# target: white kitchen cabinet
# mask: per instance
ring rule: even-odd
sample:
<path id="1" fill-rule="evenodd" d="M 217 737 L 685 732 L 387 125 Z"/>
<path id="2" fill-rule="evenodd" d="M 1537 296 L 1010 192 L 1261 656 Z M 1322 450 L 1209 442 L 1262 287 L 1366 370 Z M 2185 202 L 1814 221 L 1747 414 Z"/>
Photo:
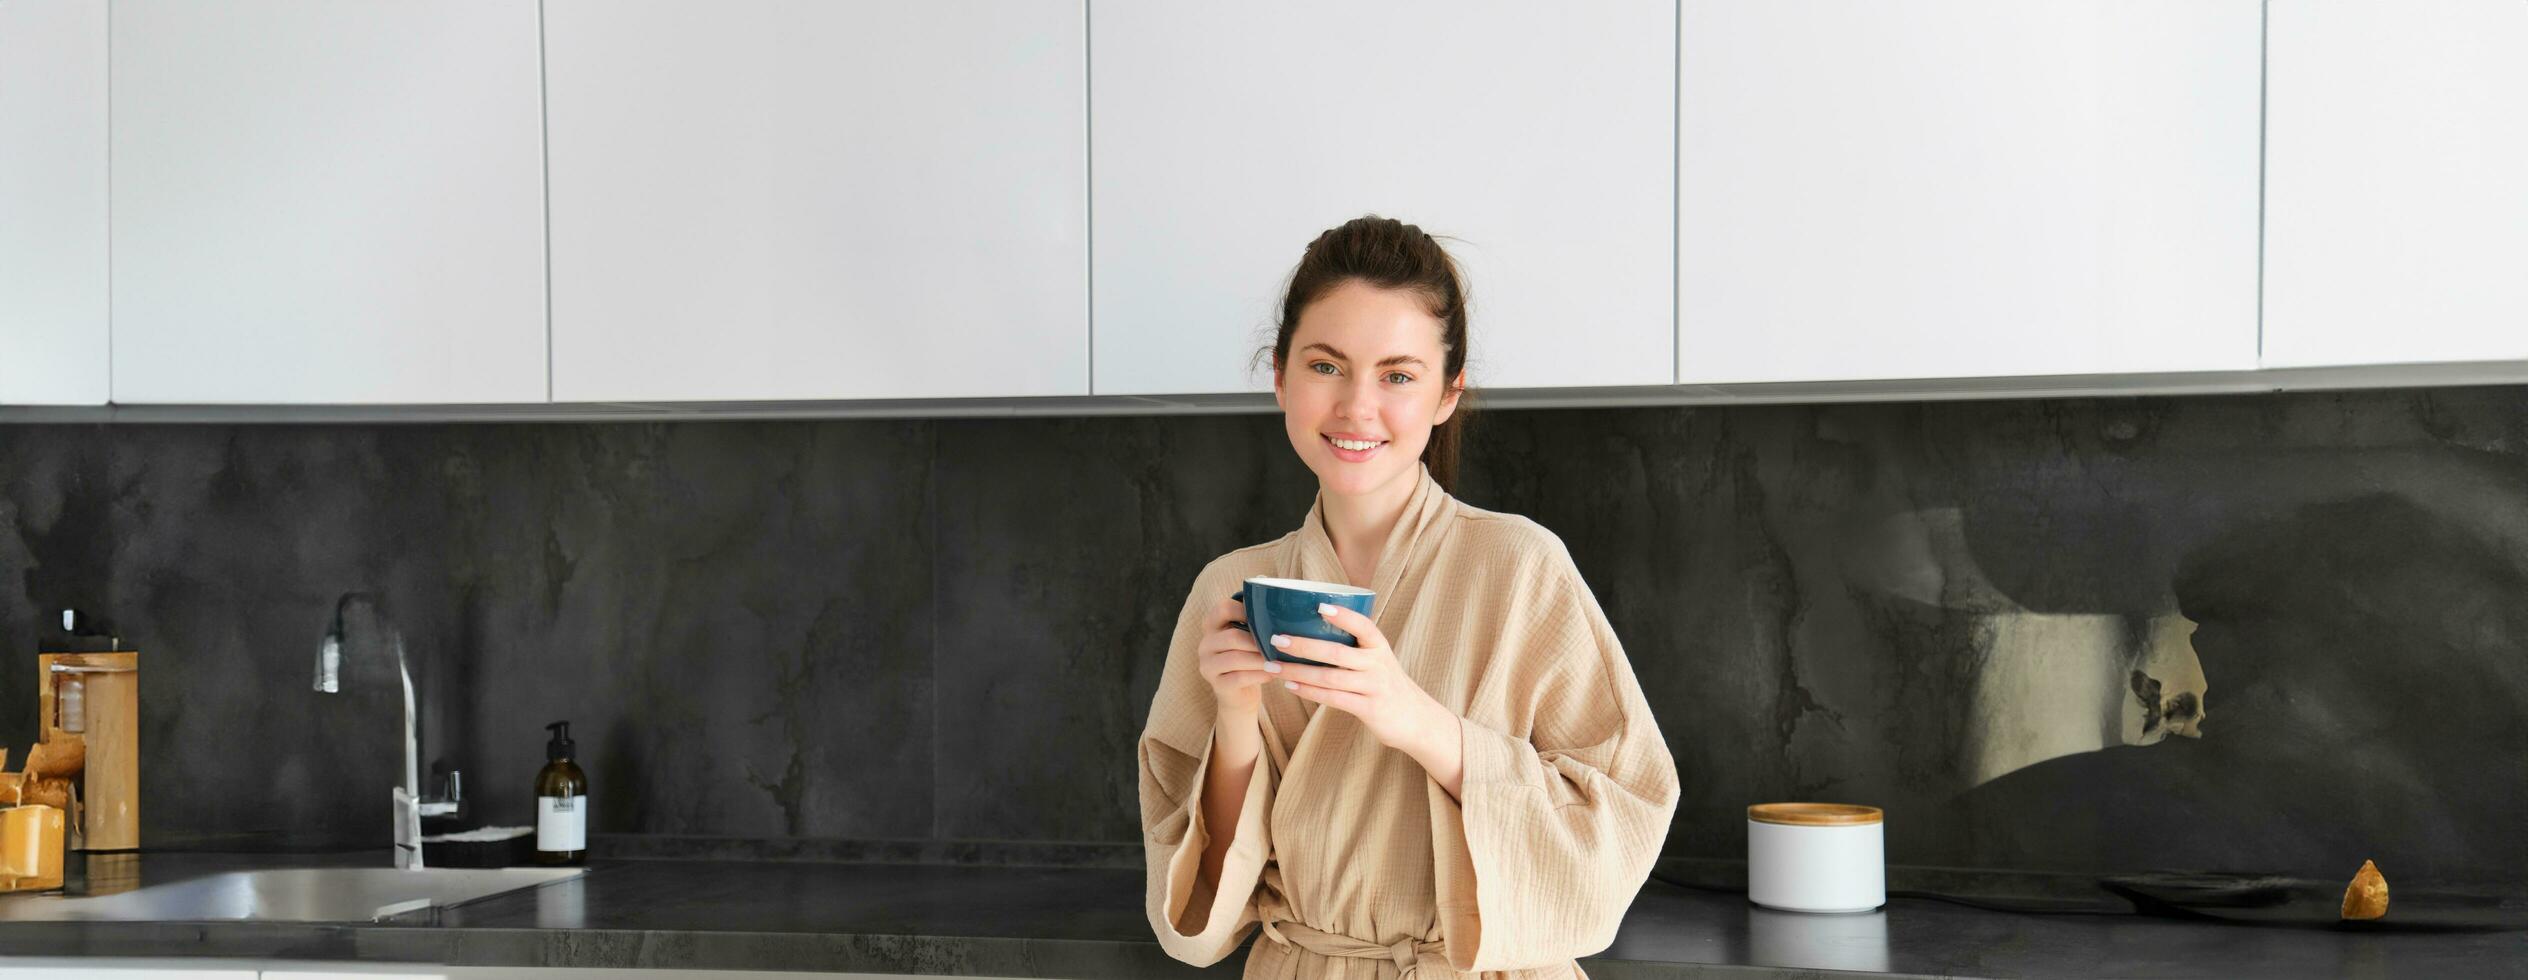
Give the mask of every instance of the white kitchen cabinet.
<path id="1" fill-rule="evenodd" d="M 2439 0 L 2420 4 L 2390 0 L 2274 0 L 2269 9 L 2263 364 L 2278 367 L 2528 359 L 2528 164 L 2528 4 L 2513 0 Z"/>
<path id="2" fill-rule="evenodd" d="M 107 0 L 48 0 L 0 4 L 0 404 L 103 404 L 108 400 L 107 149 Z"/>
<path id="3" fill-rule="evenodd" d="M 221 961 L 208 959 L 184 960 L 123 960 L 56 957 L 26 959 L 0 958 L 0 980 L 155 980 L 172 977 L 178 980 L 258 980 L 257 970 L 217 967 Z"/>
<path id="4" fill-rule="evenodd" d="M 115 0 L 111 17 L 113 397 L 117 403 L 466 403 L 547 401 L 538 12 L 535 0 L 440 0 L 426 4 L 300 0 Z"/>
<path id="5" fill-rule="evenodd" d="M 550 135 L 554 397 L 557 402 L 905 398 L 1084 394 L 1088 393 L 1086 46 L 1083 8 L 1076 2 L 807 2 L 803 0 L 549 0 L 545 13 Z"/>
<path id="6" fill-rule="evenodd" d="M 1470 281 L 1470 380 L 1479 387 L 1647 385 L 1673 381 L 1672 177 L 1674 4 L 1644 0 L 1568 5 L 1430 0 L 1185 3 L 1174 0 L 1091 0 L 1094 389 L 1100 395 L 1268 391 L 1270 370 L 1249 372 L 1252 353 L 1271 343 L 1276 309 L 1302 251 L 1321 231 L 1368 212 L 1404 220 L 1438 236 Z"/>
<path id="7" fill-rule="evenodd" d="M 1684 383 L 1821 381 L 2254 369 L 2256 361 L 2259 4 L 2254 0 L 1928 0 L 1853 4 L 1839 0 L 1683 0 L 1679 22 L 1678 377 Z"/>

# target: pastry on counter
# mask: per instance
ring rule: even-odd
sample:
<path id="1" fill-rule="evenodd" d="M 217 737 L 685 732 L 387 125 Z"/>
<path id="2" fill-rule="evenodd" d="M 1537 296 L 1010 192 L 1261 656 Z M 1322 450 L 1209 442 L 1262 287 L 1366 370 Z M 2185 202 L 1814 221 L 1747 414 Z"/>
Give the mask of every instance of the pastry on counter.
<path id="1" fill-rule="evenodd" d="M 2340 916 L 2345 920 L 2376 920 L 2384 917 L 2388 907 L 2388 885 L 2372 860 L 2366 860 L 2345 890 Z"/>

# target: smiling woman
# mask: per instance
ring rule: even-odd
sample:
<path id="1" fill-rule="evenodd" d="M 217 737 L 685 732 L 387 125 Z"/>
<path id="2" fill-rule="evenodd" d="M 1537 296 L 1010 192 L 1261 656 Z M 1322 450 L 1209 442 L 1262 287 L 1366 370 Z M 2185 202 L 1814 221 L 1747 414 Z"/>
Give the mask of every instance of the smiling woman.
<path id="1" fill-rule="evenodd" d="M 1270 358 L 1291 447 L 1318 478 L 1321 490 L 1297 532 L 1214 559 L 1198 577 L 1179 618 L 1138 753 L 1151 925 L 1171 956 L 1202 966 L 1221 960 L 1259 926 L 1266 937 L 1247 959 L 1246 977 L 1439 978 L 1478 973 L 1526 979 L 1583 976 L 1574 958 L 1605 949 L 1661 847 L 1679 795 L 1676 767 L 1611 628 L 1559 539 L 1530 519 L 1468 507 L 1452 497 L 1465 389 L 1467 302 L 1454 261 L 1419 227 L 1370 215 L 1325 232 L 1310 244 L 1290 282 Z M 1259 576 L 1352 585 L 1375 594 L 1375 618 L 1330 604 L 1319 611 L 1352 646 L 1301 636 L 1251 636 L 1232 595 Z M 1261 642 L 1315 665 L 1266 659 Z"/>

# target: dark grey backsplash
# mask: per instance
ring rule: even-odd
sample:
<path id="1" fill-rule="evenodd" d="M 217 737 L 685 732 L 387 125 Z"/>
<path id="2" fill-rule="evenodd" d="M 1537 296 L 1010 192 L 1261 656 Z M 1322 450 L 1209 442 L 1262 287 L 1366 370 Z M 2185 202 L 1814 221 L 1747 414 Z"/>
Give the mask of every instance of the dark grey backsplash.
<path id="1" fill-rule="evenodd" d="M 415 665 L 432 763 L 461 768 L 482 821 L 523 824 L 548 720 L 572 720 L 602 834 L 931 843 L 914 851 L 952 853 L 978 842 L 1133 845 L 1138 839 L 1134 747 L 1186 586 L 1208 558 L 1295 528 L 1314 491 L 1274 416 L 1149 418 L 426 425 L 0 426 L 0 738 L 21 753 L 35 731 L 36 641 L 64 605 L 103 613 L 142 654 L 144 842 L 383 847 L 398 750 L 395 689 L 379 658 L 391 623 Z M 1686 790 L 1667 853 L 1689 859 L 1740 856 L 1747 803 L 1815 799 L 1883 805 L 1893 863 L 2054 870 L 2227 869 L 2347 876 L 2367 857 L 2398 879 L 2528 881 L 2528 388 L 2223 397 L 1479 412 L 1460 498 L 1533 518 L 1562 536 L 1623 640 L 1678 760 Z M 315 655 L 340 593 L 380 595 L 386 615 L 353 614 L 344 694 L 312 691 Z"/>

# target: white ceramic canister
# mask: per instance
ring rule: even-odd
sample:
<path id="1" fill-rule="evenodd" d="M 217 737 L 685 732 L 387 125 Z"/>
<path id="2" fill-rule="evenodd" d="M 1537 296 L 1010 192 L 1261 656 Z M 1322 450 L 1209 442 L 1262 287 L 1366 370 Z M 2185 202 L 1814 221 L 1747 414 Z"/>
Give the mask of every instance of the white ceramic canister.
<path id="1" fill-rule="evenodd" d="M 1771 803 L 1748 807 L 1748 897 L 1757 905 L 1784 911 L 1829 913 L 1868 912 L 1884 904 L 1883 814 L 1877 807 L 1823 803 Z"/>

